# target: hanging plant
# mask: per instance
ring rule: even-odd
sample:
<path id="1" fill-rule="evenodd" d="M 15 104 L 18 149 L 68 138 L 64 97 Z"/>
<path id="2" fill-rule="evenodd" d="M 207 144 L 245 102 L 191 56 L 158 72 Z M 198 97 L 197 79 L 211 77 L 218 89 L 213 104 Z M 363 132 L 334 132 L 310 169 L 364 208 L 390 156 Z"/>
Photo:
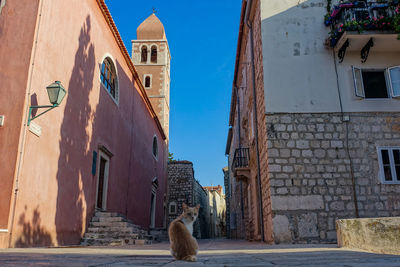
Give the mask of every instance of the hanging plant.
<path id="1" fill-rule="evenodd" d="M 398 35 L 397 39 L 400 40 L 400 3 L 395 10 L 395 14 L 396 13 L 394 17 L 393 22 L 394 30 Z"/>

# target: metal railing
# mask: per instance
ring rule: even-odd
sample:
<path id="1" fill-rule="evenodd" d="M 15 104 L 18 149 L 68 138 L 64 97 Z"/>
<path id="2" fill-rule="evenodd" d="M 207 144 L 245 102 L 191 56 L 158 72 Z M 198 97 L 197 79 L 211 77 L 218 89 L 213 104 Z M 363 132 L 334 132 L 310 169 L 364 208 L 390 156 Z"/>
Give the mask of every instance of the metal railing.
<path id="1" fill-rule="evenodd" d="M 237 148 L 235 151 L 234 158 L 232 164 L 232 168 L 233 172 L 236 168 L 240 168 L 247 167 L 249 166 L 249 158 L 250 160 L 249 153 L 249 148 Z"/>
<path id="2" fill-rule="evenodd" d="M 346 26 L 350 28 L 353 26 L 353 30 L 357 30 L 361 29 L 357 26 L 362 26 L 362 29 L 367 30 L 382 30 L 386 29 L 391 28 L 391 24 L 387 25 L 388 19 L 394 17 L 396 14 L 396 9 L 397 5 L 391 3 L 394 2 L 366 2 L 360 1 L 352 7 L 344 7 L 337 18 L 336 18 L 334 23 L 335 27 Z"/>
<path id="3" fill-rule="evenodd" d="M 396 0 L 392 1 L 383 1 L 377 2 L 367 1 L 354 1 L 344 2 L 334 7 L 331 13 L 325 19 L 325 25 L 332 25 L 331 39 L 337 40 L 345 31 L 355 31 L 359 32 L 370 31 L 394 31 L 394 17 L 399 14 L 399 5 L 400 1 Z"/>

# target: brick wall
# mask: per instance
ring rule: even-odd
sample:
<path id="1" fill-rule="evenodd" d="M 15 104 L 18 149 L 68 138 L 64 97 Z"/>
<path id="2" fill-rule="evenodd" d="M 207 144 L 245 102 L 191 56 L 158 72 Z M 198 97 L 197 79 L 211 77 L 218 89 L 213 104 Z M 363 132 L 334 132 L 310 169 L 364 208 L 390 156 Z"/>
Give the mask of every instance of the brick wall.
<path id="1" fill-rule="evenodd" d="M 267 145 L 267 134 L 265 112 L 264 83 L 264 78 L 262 45 L 261 24 L 260 1 L 257 1 L 256 5 L 256 9 L 253 26 L 254 44 L 254 60 L 256 79 L 257 108 L 258 130 L 259 153 L 260 163 L 260 171 L 261 187 L 263 216 L 264 236 L 264 240 L 269 243 L 273 242 L 272 231 L 272 214 L 270 194 L 269 190 L 270 186 L 268 167 L 265 163 L 268 162 Z"/>

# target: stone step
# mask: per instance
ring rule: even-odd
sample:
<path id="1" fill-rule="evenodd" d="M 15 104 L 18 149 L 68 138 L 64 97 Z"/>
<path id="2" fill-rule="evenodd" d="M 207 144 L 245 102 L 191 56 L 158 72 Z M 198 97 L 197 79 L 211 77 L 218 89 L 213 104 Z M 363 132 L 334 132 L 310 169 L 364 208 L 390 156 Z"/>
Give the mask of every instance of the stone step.
<path id="1" fill-rule="evenodd" d="M 112 233 L 116 232 L 123 233 L 132 233 L 141 232 L 139 231 L 135 231 L 137 230 L 129 227 L 89 227 L 87 230 L 87 232 L 92 233 Z"/>
<path id="2" fill-rule="evenodd" d="M 91 222 L 89 226 L 90 227 L 128 227 L 130 226 L 128 222 Z"/>
<path id="3" fill-rule="evenodd" d="M 94 218 L 95 217 L 116 217 L 121 216 L 118 213 L 114 212 L 106 212 L 99 211 L 95 212 Z"/>
<path id="4" fill-rule="evenodd" d="M 120 217 L 100 217 L 94 216 L 96 217 L 93 217 L 91 221 L 94 222 L 125 222 L 124 218 Z"/>
<path id="5" fill-rule="evenodd" d="M 101 239 L 108 238 L 119 239 L 128 238 L 135 239 L 139 239 L 139 237 L 143 237 L 141 235 L 134 233 L 128 233 L 130 234 L 124 233 L 119 233 L 117 232 L 112 234 L 108 233 L 85 233 L 84 238 L 91 239 Z"/>
<path id="6" fill-rule="evenodd" d="M 130 222 L 124 217 L 112 212 L 101 212 L 97 211 L 92 219 L 86 232 L 82 240 L 81 244 L 91 246 L 99 246 L 132 244 L 140 245 L 151 244 L 155 240 L 153 236 L 146 231 L 141 229 L 140 227 Z"/>
<path id="7" fill-rule="evenodd" d="M 96 239 L 84 238 L 82 243 L 81 243 L 82 245 L 93 246 L 101 246 L 112 245 L 119 246 L 125 244 L 125 241 L 121 239 L 108 239 L 110 238 Z"/>

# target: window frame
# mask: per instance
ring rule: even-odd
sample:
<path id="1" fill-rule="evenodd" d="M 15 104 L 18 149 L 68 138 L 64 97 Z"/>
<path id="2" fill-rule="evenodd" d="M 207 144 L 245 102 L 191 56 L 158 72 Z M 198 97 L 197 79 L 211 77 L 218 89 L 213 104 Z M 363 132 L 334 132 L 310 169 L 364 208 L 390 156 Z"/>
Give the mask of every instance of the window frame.
<path id="1" fill-rule="evenodd" d="M 173 215 L 178 213 L 178 206 L 175 201 L 171 201 L 173 202 L 169 203 L 168 208 L 168 214 L 172 214 Z M 174 206 L 175 210 L 174 212 L 171 211 L 171 207 Z"/>
<path id="2" fill-rule="evenodd" d="M 120 93 L 119 88 L 119 77 L 114 58 L 109 54 L 106 54 L 103 58 L 100 64 L 100 68 L 99 73 L 100 73 L 99 78 L 100 83 L 103 88 L 108 94 L 116 105 L 118 106 L 119 104 Z M 114 97 L 111 92 L 111 89 L 109 90 L 103 81 L 103 76 L 107 76 L 103 74 L 103 67 L 104 63 L 107 59 L 108 60 L 112 69 L 113 68 L 115 72 L 114 85 L 114 89 L 115 93 Z"/>
<path id="3" fill-rule="evenodd" d="M 398 96 L 395 96 L 392 89 L 392 82 L 389 70 L 398 67 L 400 68 L 400 66 L 395 66 L 387 68 L 363 68 L 356 66 L 352 66 L 352 75 L 354 87 L 355 96 L 361 99 L 370 100 L 386 100 L 395 98 L 399 98 L 400 100 L 400 91 Z M 362 72 L 364 71 L 368 71 L 383 72 L 385 79 L 386 88 L 388 97 L 386 98 L 366 98 L 365 96 L 365 92 Z M 360 81 L 358 81 L 356 76 L 356 72 L 360 72 L 359 77 Z M 359 84 L 363 88 L 357 88 Z"/>
<path id="4" fill-rule="evenodd" d="M 2 11 L 2 10 L 6 3 L 6 0 L 0 0 L 0 15 Z"/>
<path id="5" fill-rule="evenodd" d="M 399 150 L 400 153 L 400 146 L 379 146 L 381 147 L 377 147 L 378 158 L 379 172 L 379 179 L 382 184 L 400 184 L 400 180 L 397 179 L 396 166 L 394 159 L 393 152 L 393 150 Z M 386 181 L 385 178 L 383 162 L 382 155 L 382 150 L 388 150 L 390 168 L 391 170 L 391 174 L 392 180 L 390 181 Z"/>
<path id="6" fill-rule="evenodd" d="M 152 75 L 150 74 L 144 74 L 143 77 L 143 87 L 146 89 L 151 89 L 152 87 Z M 146 85 L 146 79 L 149 78 L 150 78 L 150 84 L 147 88 Z"/>
<path id="7" fill-rule="evenodd" d="M 155 159 L 158 160 L 159 150 L 158 140 L 156 135 L 153 136 L 152 149 L 152 154 Z M 156 152 L 154 149 L 154 144 L 156 144 Z M 157 153 L 154 153 L 155 152 Z"/>
<path id="8" fill-rule="evenodd" d="M 395 69 L 399 69 L 399 73 L 400 71 L 400 65 L 396 66 L 394 66 L 387 68 L 388 77 L 389 77 L 390 92 L 392 97 L 395 98 L 399 98 L 400 96 L 400 89 L 397 95 L 394 92 L 393 86 L 393 82 L 392 77 L 391 70 Z"/>

